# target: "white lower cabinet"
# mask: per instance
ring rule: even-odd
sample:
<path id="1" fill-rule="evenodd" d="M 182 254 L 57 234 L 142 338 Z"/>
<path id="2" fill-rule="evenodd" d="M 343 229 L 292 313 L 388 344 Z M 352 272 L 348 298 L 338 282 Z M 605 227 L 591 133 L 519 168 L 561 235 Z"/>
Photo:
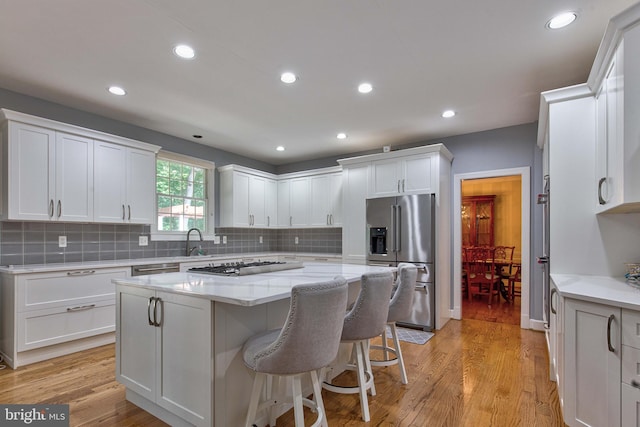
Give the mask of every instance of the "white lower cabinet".
<path id="1" fill-rule="evenodd" d="M 128 277 L 130 268 L 117 268 L 85 269 L 11 275 L 3 273 L 0 298 L 1 308 L 2 339 L 0 339 L 0 352 L 12 368 L 112 342 L 115 329 L 115 288 L 111 279 Z"/>
<path id="2" fill-rule="evenodd" d="M 564 390 L 563 409 L 565 422 L 571 426 L 619 426 L 621 421 L 621 333 L 621 308 L 566 298 L 565 305 L 564 381 Z"/>
<path id="3" fill-rule="evenodd" d="M 182 419 L 195 426 L 212 426 L 213 389 L 212 324 L 212 302 L 206 299 L 156 291 L 123 285 L 117 285 L 116 310 L 117 314 L 116 359 L 116 379 L 128 388 L 127 398 L 155 415 L 167 420 L 166 413 L 176 415 L 176 419 L 169 418 L 170 424 L 179 425 Z"/>

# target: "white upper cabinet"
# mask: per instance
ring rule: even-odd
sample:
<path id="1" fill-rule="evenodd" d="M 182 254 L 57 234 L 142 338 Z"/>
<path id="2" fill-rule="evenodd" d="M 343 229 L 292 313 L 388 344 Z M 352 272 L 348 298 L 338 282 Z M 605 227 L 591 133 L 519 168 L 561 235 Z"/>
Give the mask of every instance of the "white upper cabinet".
<path id="1" fill-rule="evenodd" d="M 12 220 L 82 222 L 119 222 L 153 224 L 155 215 L 155 154 L 161 147 L 129 139 L 17 112 L 1 109 L 0 116 L 3 120 L 2 134 L 2 192 L 3 218 Z"/>
<path id="2" fill-rule="evenodd" d="M 89 222 L 93 217 L 93 140 L 79 136 L 56 131 L 52 129 L 23 123 L 9 121 L 6 128 L 6 149 L 8 163 L 5 168 L 6 174 L 3 178 L 6 194 L 7 209 L 6 218 L 15 220 L 70 221 Z"/>
<path id="3" fill-rule="evenodd" d="M 289 180 L 278 180 L 277 185 L 277 223 L 278 227 L 290 227 L 292 222 L 290 211 L 291 186 Z"/>
<path id="4" fill-rule="evenodd" d="M 311 226 L 327 227 L 342 226 L 341 201 L 342 173 L 334 173 L 332 174 L 310 176 L 310 196 L 311 200 L 310 221 Z"/>
<path id="5" fill-rule="evenodd" d="M 310 194 L 310 179 L 307 177 L 301 177 L 299 178 L 294 178 L 290 180 L 290 223 L 292 227 L 305 227 L 309 225 L 309 220 L 310 208 L 309 204 Z"/>
<path id="6" fill-rule="evenodd" d="M 278 227 L 293 227 L 304 228 L 310 226 L 310 179 L 307 177 L 299 177 L 297 178 L 289 178 L 279 179 L 277 193 Z"/>
<path id="7" fill-rule="evenodd" d="M 273 227 L 277 226 L 277 208 L 278 200 L 277 185 L 277 181 L 272 179 L 265 179 L 265 205 L 266 227 Z"/>
<path id="8" fill-rule="evenodd" d="M 220 225 L 224 227 L 256 227 L 263 228 L 276 226 L 276 184 L 271 174 L 266 173 L 234 165 L 228 165 L 220 168 Z"/>
<path id="9" fill-rule="evenodd" d="M 95 147 L 95 161 L 94 165 L 95 173 L 95 222 L 151 224 L 154 222 L 155 210 L 155 153 L 147 151 L 101 141 L 97 141 Z"/>
<path id="10" fill-rule="evenodd" d="M 434 179 L 432 175 L 432 154 L 405 157 L 380 160 L 372 162 L 370 171 L 371 175 L 370 179 L 371 187 L 369 192 L 371 197 L 379 197 L 392 196 L 402 194 L 410 194 L 427 193 L 432 192 Z"/>
<path id="11" fill-rule="evenodd" d="M 597 134 L 596 169 L 595 183 L 597 187 L 596 212 L 609 212 L 613 213 L 640 212 L 640 169 L 638 165 L 638 153 L 640 149 L 640 122 L 638 118 L 640 114 L 640 56 L 636 54 L 640 46 L 640 26 L 623 21 L 614 21 L 623 27 L 609 27 L 593 68 L 600 72 L 589 79 L 600 83 L 595 90 Z M 608 37 L 611 33 L 616 35 Z"/>

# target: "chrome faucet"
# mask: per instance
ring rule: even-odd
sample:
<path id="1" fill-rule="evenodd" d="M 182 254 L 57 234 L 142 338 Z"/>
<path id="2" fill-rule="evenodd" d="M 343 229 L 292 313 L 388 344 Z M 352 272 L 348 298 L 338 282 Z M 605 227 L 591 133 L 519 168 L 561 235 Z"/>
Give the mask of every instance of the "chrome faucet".
<path id="1" fill-rule="evenodd" d="M 199 235 L 200 241 L 203 241 L 203 237 L 201 231 L 197 228 L 192 228 L 188 230 L 187 235 L 186 246 L 185 255 L 190 257 L 194 250 L 198 249 L 198 247 L 196 246 L 190 248 L 190 234 L 192 231 L 196 231 Z"/>

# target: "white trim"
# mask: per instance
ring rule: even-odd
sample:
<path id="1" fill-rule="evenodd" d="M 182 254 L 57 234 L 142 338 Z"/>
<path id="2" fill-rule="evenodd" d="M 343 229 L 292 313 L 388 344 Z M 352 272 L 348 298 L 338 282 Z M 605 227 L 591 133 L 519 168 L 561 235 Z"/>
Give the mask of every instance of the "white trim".
<path id="1" fill-rule="evenodd" d="M 379 153 L 366 155 L 336 160 L 341 165 L 348 165 L 380 160 L 384 160 L 393 158 L 410 156 L 419 154 L 438 153 L 450 161 L 453 159 L 453 154 L 441 143 L 427 145 Z"/>
<path id="2" fill-rule="evenodd" d="M 454 294 L 453 319 L 462 319 L 461 301 L 461 219 L 459 214 L 461 210 L 461 186 L 462 180 L 521 175 L 521 196 L 522 202 L 521 209 L 522 213 L 521 226 L 521 263 L 522 267 L 521 298 L 521 319 L 520 324 L 521 328 L 528 329 L 531 325 L 529 309 L 530 305 L 530 265 L 531 261 L 530 248 L 530 225 L 531 221 L 530 202 L 531 198 L 530 177 L 530 167 L 525 167 L 484 171 L 471 173 L 455 174 L 453 185 L 453 200 L 454 204 L 453 211 L 453 278 Z"/>
<path id="3" fill-rule="evenodd" d="M 157 154 L 158 158 L 166 159 L 170 161 L 173 161 L 185 163 L 196 166 L 206 169 L 215 169 L 215 163 L 213 162 L 194 157 L 189 156 L 164 150 L 160 150 Z"/>
<path id="4" fill-rule="evenodd" d="M 205 169 L 207 198 L 207 230 L 202 230 L 203 239 L 208 240 L 214 240 L 215 235 L 215 163 L 167 151 L 162 151 L 157 155 L 156 162 L 158 158 L 190 164 Z M 151 226 L 150 235 L 151 240 L 180 241 L 186 239 L 186 232 L 178 231 L 167 232 L 157 230 L 157 201 L 154 210 L 154 222 Z"/>

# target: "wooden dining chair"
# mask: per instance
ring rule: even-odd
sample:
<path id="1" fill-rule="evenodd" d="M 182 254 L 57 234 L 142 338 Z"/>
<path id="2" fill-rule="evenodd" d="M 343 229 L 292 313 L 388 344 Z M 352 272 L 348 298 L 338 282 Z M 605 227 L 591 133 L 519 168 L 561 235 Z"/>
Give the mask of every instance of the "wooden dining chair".
<path id="1" fill-rule="evenodd" d="M 515 246 L 495 246 L 495 259 L 500 261 L 500 265 L 501 267 L 499 271 L 501 279 L 507 281 L 507 282 L 514 273 L 515 272 L 513 264 L 513 257 L 515 249 Z"/>
<path id="2" fill-rule="evenodd" d="M 467 255 L 466 267 L 468 282 L 469 302 L 476 295 L 488 296 L 488 305 L 490 308 L 495 294 L 498 298 L 498 302 L 500 302 L 499 291 L 500 290 L 501 278 L 496 270 L 495 259 L 495 248 L 489 247 L 474 247 L 467 249 L 466 257 Z"/>
<path id="3" fill-rule="evenodd" d="M 462 295 L 469 297 L 469 287 L 467 267 L 467 250 L 470 247 L 462 247 L 461 256 L 462 254 L 462 266 L 461 273 Z"/>
<path id="4" fill-rule="evenodd" d="M 515 296 L 521 296 L 521 266 L 517 264 L 514 274 L 509 278 L 508 283 L 508 289 L 510 301 L 514 301 Z"/>

